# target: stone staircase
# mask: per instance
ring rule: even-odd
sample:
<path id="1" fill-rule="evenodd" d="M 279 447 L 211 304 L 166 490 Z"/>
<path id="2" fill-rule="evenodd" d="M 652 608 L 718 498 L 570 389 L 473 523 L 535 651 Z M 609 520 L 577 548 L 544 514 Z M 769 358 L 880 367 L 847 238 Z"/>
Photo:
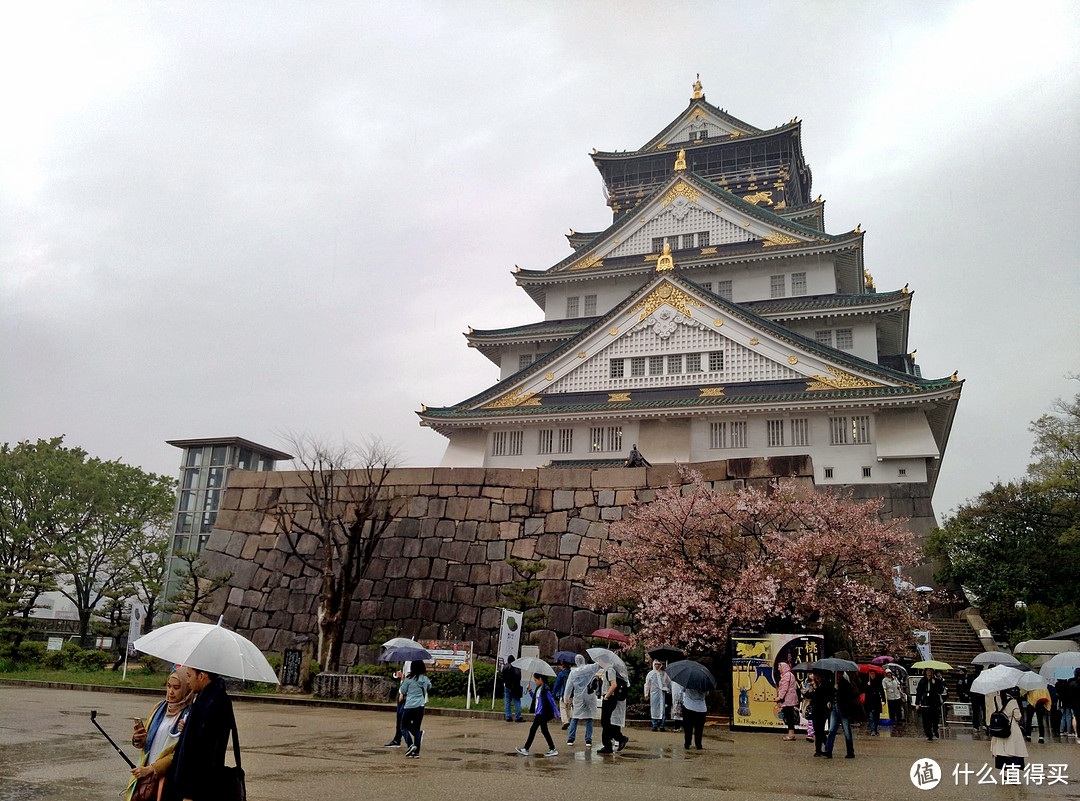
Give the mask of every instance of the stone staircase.
<path id="1" fill-rule="evenodd" d="M 955 669 L 961 666 L 970 666 L 973 658 L 984 651 L 983 645 L 966 618 L 931 618 L 929 622 L 937 629 L 930 634 L 931 652 L 933 659 L 950 664 L 955 670 L 942 674 L 949 692 L 948 700 L 957 700 L 956 687 L 957 676 Z"/>

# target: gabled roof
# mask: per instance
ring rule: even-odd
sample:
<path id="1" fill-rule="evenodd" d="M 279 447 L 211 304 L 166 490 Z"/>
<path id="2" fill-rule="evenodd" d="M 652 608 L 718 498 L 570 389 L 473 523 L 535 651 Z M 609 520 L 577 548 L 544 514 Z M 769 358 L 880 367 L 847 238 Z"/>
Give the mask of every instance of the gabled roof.
<path id="1" fill-rule="evenodd" d="M 424 423 L 438 429 L 457 423 L 475 425 L 481 421 L 605 410 L 617 414 L 663 408 L 699 409 L 712 406 L 769 402 L 846 402 L 937 394 L 948 398 L 961 387 L 954 377 L 932 381 L 902 373 L 818 343 L 679 277 L 671 272 L 656 273 L 637 292 L 568 341 L 528 367 L 452 407 L 426 408 L 418 413 Z M 672 311 L 683 316 L 676 324 L 689 324 L 723 334 L 724 338 L 762 359 L 781 365 L 786 373 L 776 380 L 702 384 L 690 382 L 681 385 L 620 390 L 604 387 L 574 391 L 550 391 L 563 379 L 595 358 L 607 360 L 600 354 L 620 338 L 630 336 L 642 323 L 656 316 L 670 320 Z"/>
<path id="2" fill-rule="evenodd" d="M 762 316 L 776 317 L 796 313 L 800 315 L 829 310 L 845 310 L 885 308 L 895 306 L 900 307 L 909 305 L 914 293 L 903 289 L 890 292 L 878 293 L 810 295 L 751 301 L 739 305 Z"/>
<path id="3" fill-rule="evenodd" d="M 631 215 L 624 215 L 599 234 L 587 245 L 583 246 L 545 271 L 518 270 L 518 274 L 555 273 L 569 270 L 588 269 L 602 265 L 607 253 L 617 246 L 615 239 L 622 239 L 635 232 L 665 210 L 674 199 L 681 196 L 697 203 L 702 193 L 716 203 L 715 212 L 731 222 L 743 225 L 759 236 L 753 246 L 758 252 L 774 247 L 786 250 L 802 246 L 850 240 L 854 236 L 861 236 L 861 231 L 856 230 L 845 234 L 833 235 L 796 223 L 762 207 L 749 202 L 729 191 L 689 171 L 674 172 L 668 180 L 656 188 Z M 748 242 L 736 244 L 750 246 Z"/>

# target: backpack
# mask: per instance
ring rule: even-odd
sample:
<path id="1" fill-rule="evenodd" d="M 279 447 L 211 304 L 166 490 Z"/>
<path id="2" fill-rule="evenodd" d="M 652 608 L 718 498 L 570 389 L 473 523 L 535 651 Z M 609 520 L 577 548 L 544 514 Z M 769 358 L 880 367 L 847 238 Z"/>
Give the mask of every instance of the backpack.
<path id="1" fill-rule="evenodd" d="M 987 728 L 988 736 L 999 738 L 1008 738 L 1011 733 L 1011 721 L 1007 715 L 1000 709 L 998 709 L 998 699 L 995 697 L 995 711 L 990 716 Z"/>
<path id="2" fill-rule="evenodd" d="M 615 701 L 623 701 L 627 700 L 629 693 L 629 683 L 620 675 L 616 673 L 616 688 L 613 696 Z"/>

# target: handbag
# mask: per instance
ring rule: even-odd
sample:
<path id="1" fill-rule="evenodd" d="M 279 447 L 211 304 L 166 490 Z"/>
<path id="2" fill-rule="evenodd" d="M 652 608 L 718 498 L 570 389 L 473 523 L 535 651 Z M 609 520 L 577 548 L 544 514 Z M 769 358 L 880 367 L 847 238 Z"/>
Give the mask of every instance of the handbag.
<path id="1" fill-rule="evenodd" d="M 235 717 L 232 722 L 231 734 L 232 738 L 235 767 L 224 767 L 222 771 L 222 791 L 220 796 L 223 801 L 247 801 L 245 776 L 242 766 Z"/>
<path id="2" fill-rule="evenodd" d="M 164 781 L 164 776 L 159 776 L 155 774 L 138 779 L 135 783 L 131 793 L 131 801 L 157 801 L 160 797 Z"/>

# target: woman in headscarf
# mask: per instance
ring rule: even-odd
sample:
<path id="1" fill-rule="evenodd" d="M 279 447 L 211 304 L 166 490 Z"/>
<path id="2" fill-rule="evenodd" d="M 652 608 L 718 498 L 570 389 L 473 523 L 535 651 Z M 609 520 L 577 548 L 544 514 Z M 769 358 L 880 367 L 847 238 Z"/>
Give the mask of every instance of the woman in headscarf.
<path id="1" fill-rule="evenodd" d="M 166 697 L 155 708 L 146 721 L 136 719 L 131 744 L 141 749 L 140 762 L 131 772 L 132 778 L 127 791 L 128 801 L 138 797 L 161 798 L 165 774 L 173 759 L 175 749 L 195 695 L 188 686 L 184 671 L 173 671 L 166 683 Z M 152 791 L 143 788 L 149 783 L 153 784 Z"/>
<path id="2" fill-rule="evenodd" d="M 569 700 L 571 708 L 571 717 L 567 742 L 568 746 L 574 744 L 579 720 L 585 720 L 585 742 L 587 746 L 592 746 L 592 732 L 596 706 L 596 695 L 588 690 L 589 685 L 595 674 L 595 668 L 587 665 L 585 656 L 578 654 L 575 658 L 575 666 L 572 670 L 567 680 L 563 696 Z"/>

